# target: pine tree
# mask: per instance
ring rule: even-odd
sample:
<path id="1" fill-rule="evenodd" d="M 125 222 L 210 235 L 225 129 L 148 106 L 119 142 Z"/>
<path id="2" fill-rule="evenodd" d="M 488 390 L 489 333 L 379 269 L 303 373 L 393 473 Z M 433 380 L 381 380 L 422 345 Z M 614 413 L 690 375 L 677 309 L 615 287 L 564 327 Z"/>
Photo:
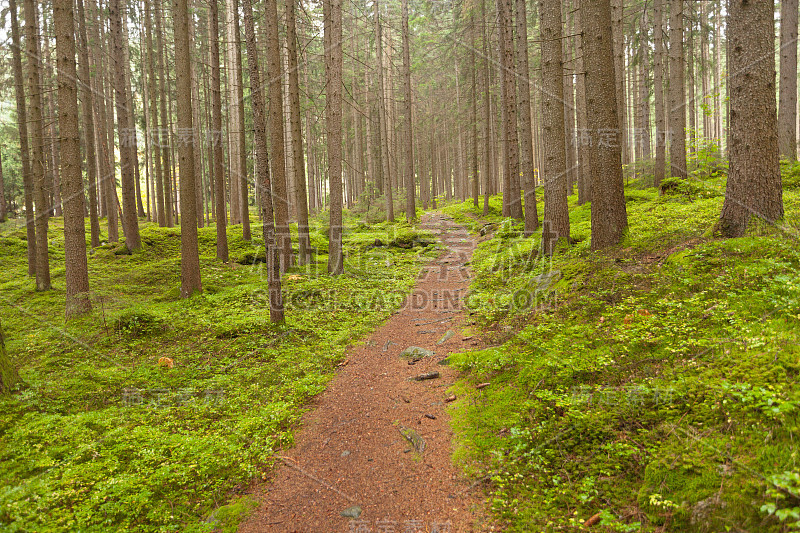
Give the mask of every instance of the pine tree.
<path id="1" fill-rule="evenodd" d="M 730 160 L 725 199 L 717 228 L 724 237 L 743 237 L 752 219 L 758 219 L 772 225 L 784 216 L 779 160 L 775 68 L 774 62 L 762 60 L 772 56 L 774 48 L 773 14 L 774 4 L 773 0 L 730 0 L 728 18 L 728 58 L 729 70 L 738 74 L 728 79 L 730 94 L 729 154 Z"/>
<path id="2" fill-rule="evenodd" d="M 178 155 L 180 186 L 181 268 L 181 298 L 187 298 L 202 290 L 200 271 L 198 244 L 194 165 L 194 137 L 197 133 L 193 123 L 192 100 L 190 30 L 190 20 L 187 0 L 174 0 L 173 9 L 175 41 L 175 66 L 176 70 Z"/>
<path id="3" fill-rule="evenodd" d="M 88 265 L 87 261 L 84 212 L 84 198 L 79 128 L 77 92 L 77 78 L 75 37 L 74 4 L 72 0 L 53 0 L 53 7 L 56 42 L 58 84 L 59 132 L 61 137 L 59 144 L 63 198 L 66 304 L 66 314 L 68 318 L 91 311 L 89 295 Z"/>
<path id="4" fill-rule="evenodd" d="M 583 30 L 583 42 L 588 133 L 593 141 L 589 151 L 592 172 L 591 207 L 591 247 L 595 250 L 618 244 L 621 240 L 627 227 L 627 214 L 625 205 L 620 138 L 622 134 L 617 111 L 616 87 L 612 40 L 608 32 L 611 22 L 611 8 L 609 0 L 582 0 L 580 17 Z"/>

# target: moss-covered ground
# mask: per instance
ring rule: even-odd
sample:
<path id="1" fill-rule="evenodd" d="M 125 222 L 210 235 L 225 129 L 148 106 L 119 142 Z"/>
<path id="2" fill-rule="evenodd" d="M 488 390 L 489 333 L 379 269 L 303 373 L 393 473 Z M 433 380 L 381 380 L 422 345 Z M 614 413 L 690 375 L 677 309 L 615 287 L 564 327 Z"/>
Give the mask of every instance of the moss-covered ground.
<path id="1" fill-rule="evenodd" d="M 634 179 L 625 187 L 630 227 L 622 245 L 603 252 L 590 251 L 590 207 L 570 198 L 571 236 L 575 245 L 561 248 L 551 261 L 538 255 L 541 230 L 532 238 L 522 238 L 520 225 L 500 216 L 500 199 L 493 197 L 487 217 L 469 202 L 448 206 L 444 210 L 476 231 L 488 224 L 489 233 L 473 257 L 474 279 L 468 301 L 479 333 L 492 341 L 494 347 L 453 357 L 466 376 L 454 389 L 460 398 L 451 409 L 459 443 L 456 459 L 473 476 L 484 479 L 494 514 L 508 531 L 580 531 L 590 519 L 595 531 L 779 531 L 800 530 L 800 466 L 798 462 L 798 424 L 800 356 L 800 167 L 783 164 L 785 219 L 777 228 L 758 224 L 745 238 L 721 239 L 713 234 L 726 190 L 724 174 L 686 182 L 669 182 L 664 195 Z"/>

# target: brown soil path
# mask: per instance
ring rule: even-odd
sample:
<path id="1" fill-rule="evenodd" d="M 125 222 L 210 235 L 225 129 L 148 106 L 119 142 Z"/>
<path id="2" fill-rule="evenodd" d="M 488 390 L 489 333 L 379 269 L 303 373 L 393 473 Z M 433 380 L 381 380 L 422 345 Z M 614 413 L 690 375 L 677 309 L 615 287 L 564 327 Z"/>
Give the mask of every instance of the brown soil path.
<path id="1" fill-rule="evenodd" d="M 417 286 L 399 311 L 361 345 L 349 350 L 347 364 L 341 368 L 324 393 L 318 396 L 304 420 L 294 448 L 287 450 L 269 483 L 257 487 L 254 495 L 261 504 L 252 517 L 240 527 L 240 533 L 271 532 L 335 533 L 347 531 L 397 533 L 426 532 L 453 533 L 484 531 L 481 494 L 466 481 L 451 461 L 452 437 L 447 408 L 448 387 L 457 379 L 457 371 L 438 363 L 450 353 L 480 348 L 479 340 L 462 336 L 466 318 L 460 308 L 469 283 L 468 263 L 477 241 L 447 216 L 435 212 L 424 216 L 421 227 L 435 233 L 448 249 L 442 257 L 423 268 Z M 411 345 L 434 351 L 435 355 L 411 364 L 398 355 Z M 412 428 L 424 441 L 424 452 L 418 454 L 401 432 Z M 441 377 L 417 382 L 409 379 L 430 372 L 439 372 Z M 357 515 L 356 505 L 361 511 L 358 519 L 342 516 L 346 509 Z M 439 344 L 448 331 L 452 337 Z"/>

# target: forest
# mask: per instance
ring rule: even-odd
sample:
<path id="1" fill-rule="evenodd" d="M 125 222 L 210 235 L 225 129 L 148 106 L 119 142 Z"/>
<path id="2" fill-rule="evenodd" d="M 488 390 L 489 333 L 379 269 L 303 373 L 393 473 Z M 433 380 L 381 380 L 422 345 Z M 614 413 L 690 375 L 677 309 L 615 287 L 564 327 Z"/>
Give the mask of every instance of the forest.
<path id="1" fill-rule="evenodd" d="M 798 97 L 798 0 L 9 0 L 0 4 L 0 530 L 12 532 L 560 532 L 800 532 L 800 387 L 800 101 Z"/>

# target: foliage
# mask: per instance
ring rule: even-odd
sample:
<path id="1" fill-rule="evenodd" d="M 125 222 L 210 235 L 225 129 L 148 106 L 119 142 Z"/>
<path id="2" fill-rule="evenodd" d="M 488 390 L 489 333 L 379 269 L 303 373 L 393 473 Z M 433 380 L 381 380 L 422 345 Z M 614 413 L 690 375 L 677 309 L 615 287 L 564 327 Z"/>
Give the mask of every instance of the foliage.
<path id="1" fill-rule="evenodd" d="M 36 293 L 33 280 L 26 275 L 24 228 L 13 219 L 0 227 L 0 288 L 7 345 L 28 388 L 0 401 L 0 463 L 0 518 L 4 531 L 235 531 L 237 522 L 252 509 L 252 501 L 233 496 L 249 483 L 264 476 L 274 462 L 274 451 L 291 444 L 293 429 L 309 398 L 322 391 L 348 346 L 389 316 L 414 282 L 422 259 L 437 254 L 437 247 L 366 247 L 377 239 L 388 242 L 399 234 L 418 239 L 430 238 L 406 224 L 367 226 L 347 212 L 345 234 L 346 274 L 336 278 L 326 275 L 327 241 L 319 218 L 312 225 L 312 244 L 317 248 L 312 265 L 292 268 L 283 278 L 287 325 L 279 327 L 270 324 L 261 240 L 243 241 L 241 226 L 228 226 L 232 262 L 223 265 L 215 257 L 215 228 L 199 229 L 203 293 L 186 300 L 180 299 L 180 230 L 142 224 L 143 249 L 130 255 L 114 255 L 112 246 L 98 248 L 88 257 L 94 314 L 64 324 L 64 276 L 62 219 L 51 219 L 51 263 L 54 291 Z M 261 235 L 261 228 L 254 224 L 253 235 Z"/>
<path id="2" fill-rule="evenodd" d="M 539 233 L 528 239 L 503 230 L 503 220 L 473 255 L 474 276 L 468 301 L 474 321 L 493 347 L 450 357 L 466 374 L 454 389 L 460 400 L 450 409 L 460 445 L 455 457 L 469 474 L 488 478 L 491 509 L 508 531 L 573 531 L 595 514 L 602 531 L 726 531 L 734 524 L 741 530 L 778 532 L 799 527 L 796 446 L 800 394 L 794 384 L 800 371 L 800 283 L 800 245 L 791 233 L 797 229 L 798 193 L 785 190 L 788 231 L 755 232 L 741 239 L 717 240 L 710 234 L 721 209 L 722 196 L 703 191 L 724 191 L 724 178 L 714 178 L 697 190 L 692 180 L 674 183 L 681 193 L 660 195 L 632 180 L 626 190 L 630 229 L 622 245 L 602 253 L 589 250 L 589 206 L 571 205 L 571 232 L 576 244 L 547 261 L 538 256 Z M 478 216 L 470 202 L 446 208 L 457 220 Z M 491 382 L 490 387 L 475 389 L 478 382 Z M 484 225 L 473 219 L 473 231 Z"/>

